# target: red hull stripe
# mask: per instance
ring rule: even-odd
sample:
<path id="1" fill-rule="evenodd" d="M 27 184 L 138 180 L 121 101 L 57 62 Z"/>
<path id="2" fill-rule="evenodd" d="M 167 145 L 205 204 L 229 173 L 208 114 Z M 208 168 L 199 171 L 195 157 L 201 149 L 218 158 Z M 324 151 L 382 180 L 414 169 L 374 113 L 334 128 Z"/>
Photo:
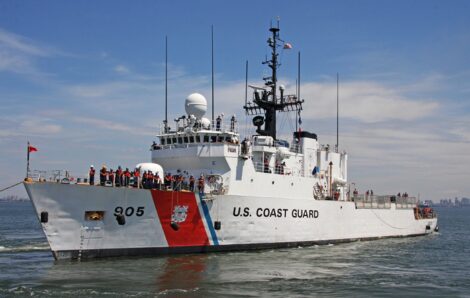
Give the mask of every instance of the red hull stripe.
<path id="1" fill-rule="evenodd" d="M 152 197 L 154 202 L 161 225 L 168 243 L 169 247 L 188 246 L 209 246 L 210 244 L 198 206 L 195 194 L 191 192 L 179 192 L 169 191 L 151 190 Z M 172 220 L 172 216 L 176 219 L 178 226 L 178 230 L 174 230 L 171 225 Z"/>

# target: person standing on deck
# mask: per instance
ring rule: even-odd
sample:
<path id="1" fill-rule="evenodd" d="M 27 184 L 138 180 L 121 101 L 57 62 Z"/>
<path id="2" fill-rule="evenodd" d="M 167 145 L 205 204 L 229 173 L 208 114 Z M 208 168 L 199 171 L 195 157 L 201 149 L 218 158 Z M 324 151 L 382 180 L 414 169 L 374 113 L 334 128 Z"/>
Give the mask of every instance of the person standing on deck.
<path id="1" fill-rule="evenodd" d="M 201 175 L 198 180 L 198 185 L 199 193 L 204 193 L 204 188 L 205 180 L 203 175 L 201 173 Z"/>
<path id="2" fill-rule="evenodd" d="M 118 169 L 116 170 L 115 185 L 116 187 L 120 187 L 122 184 L 122 170 L 121 166 L 118 166 Z"/>
<path id="3" fill-rule="evenodd" d="M 110 169 L 108 173 L 108 178 L 111 183 L 112 186 L 114 186 L 114 183 L 115 175 L 113 171 L 113 169 Z"/>
<path id="4" fill-rule="evenodd" d="M 94 185 L 94 182 L 95 170 L 93 165 L 90 166 L 89 175 L 89 183 L 90 185 Z"/>
<path id="5" fill-rule="evenodd" d="M 216 131 L 220 131 L 221 129 L 221 122 L 222 120 L 221 115 L 218 115 L 217 119 L 216 117 Z"/>
<path id="6" fill-rule="evenodd" d="M 125 171 L 124 172 L 124 176 L 123 174 L 124 178 L 123 176 L 125 182 L 123 183 L 125 187 L 129 186 L 130 180 L 130 172 L 128 168 L 127 167 Z"/>
<path id="7" fill-rule="evenodd" d="M 105 186 L 106 179 L 107 173 L 106 166 L 103 165 L 100 171 L 100 184 L 101 186 Z"/>
<path id="8" fill-rule="evenodd" d="M 194 192 L 195 180 L 194 176 L 192 174 L 189 178 L 189 190 L 192 192 Z"/>
<path id="9" fill-rule="evenodd" d="M 160 178 L 158 171 L 156 175 L 155 174 L 156 188 L 160 190 L 161 190 L 162 181 L 161 176 Z"/>
<path id="10" fill-rule="evenodd" d="M 140 170 L 137 168 L 136 167 L 133 174 L 134 176 L 134 187 L 139 188 L 140 188 Z"/>
<path id="11" fill-rule="evenodd" d="M 236 118 L 234 114 L 231 118 L 230 129 L 231 132 L 235 132 Z"/>

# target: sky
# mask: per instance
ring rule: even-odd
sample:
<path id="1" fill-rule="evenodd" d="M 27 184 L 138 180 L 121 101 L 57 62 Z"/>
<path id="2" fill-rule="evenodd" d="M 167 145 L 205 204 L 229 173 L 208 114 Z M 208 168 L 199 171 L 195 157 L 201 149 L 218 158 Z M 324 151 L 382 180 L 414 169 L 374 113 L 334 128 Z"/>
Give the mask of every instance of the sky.
<path id="1" fill-rule="evenodd" d="M 260 85 L 268 72 L 261 62 L 269 52 L 266 43 L 270 23 L 280 19 L 281 38 L 294 46 L 291 50 L 281 51 L 280 83 L 286 86 L 287 92 L 294 93 L 297 73 L 297 54 L 301 52 L 301 97 L 305 100 L 301 129 L 317 133 L 321 144 L 336 144 L 336 73 L 340 79 L 340 149 L 349 153 L 349 180 L 363 192 L 372 188 L 375 194 L 394 194 L 405 191 L 424 200 L 470 196 L 470 1 L 302 1 L 10 1 L 0 0 L 0 189 L 23 180 L 26 169 L 26 145 L 28 141 L 39 150 L 31 154 L 31 168 L 41 170 L 65 169 L 76 175 L 85 176 L 90 164 L 129 167 L 150 160 L 149 148 L 164 117 L 165 71 L 165 36 L 168 36 L 168 95 L 170 119 L 184 114 L 184 100 L 190 93 L 199 92 L 211 100 L 211 26 L 214 26 L 215 113 L 236 114 L 245 134 L 251 132 L 244 125 L 251 122 L 242 111 L 245 95 L 245 61 L 249 60 L 249 84 Z M 280 136 L 289 138 L 294 128 L 294 115 L 279 115 Z M 0 195 L 27 196 L 21 185 Z"/>

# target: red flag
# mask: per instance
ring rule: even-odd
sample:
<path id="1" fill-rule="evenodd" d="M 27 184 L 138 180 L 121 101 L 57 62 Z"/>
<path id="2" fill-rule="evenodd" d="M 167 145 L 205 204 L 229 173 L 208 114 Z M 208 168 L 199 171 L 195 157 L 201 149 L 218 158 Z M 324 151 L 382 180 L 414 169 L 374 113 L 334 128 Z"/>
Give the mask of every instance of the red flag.
<path id="1" fill-rule="evenodd" d="M 36 149 L 38 148 L 36 148 L 32 146 L 28 145 L 28 153 L 33 152 L 39 151 Z"/>
<path id="2" fill-rule="evenodd" d="M 285 43 L 283 47 L 283 49 L 292 49 L 292 45 L 289 43 Z"/>

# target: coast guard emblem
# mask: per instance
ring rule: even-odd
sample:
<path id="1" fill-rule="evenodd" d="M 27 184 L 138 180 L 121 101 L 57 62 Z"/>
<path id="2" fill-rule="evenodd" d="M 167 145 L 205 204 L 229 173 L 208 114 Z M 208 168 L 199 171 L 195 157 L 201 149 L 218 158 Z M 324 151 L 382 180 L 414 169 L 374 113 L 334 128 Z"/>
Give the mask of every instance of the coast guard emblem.
<path id="1" fill-rule="evenodd" d="M 187 213 L 189 206 L 185 206 L 177 205 L 174 208 L 173 213 L 171 219 L 172 222 L 180 223 L 185 221 L 187 217 Z"/>

